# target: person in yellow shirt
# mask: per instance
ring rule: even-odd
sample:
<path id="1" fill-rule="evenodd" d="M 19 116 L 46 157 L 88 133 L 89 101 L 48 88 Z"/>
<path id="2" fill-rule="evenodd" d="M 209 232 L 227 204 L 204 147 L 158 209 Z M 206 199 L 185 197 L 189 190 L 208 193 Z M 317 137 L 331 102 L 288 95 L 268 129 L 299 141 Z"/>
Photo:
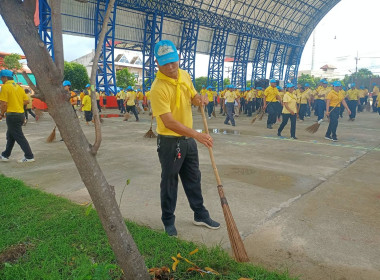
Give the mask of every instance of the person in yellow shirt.
<path id="1" fill-rule="evenodd" d="M 90 121 L 91 123 L 92 119 L 92 112 L 91 99 L 90 95 L 88 91 L 85 91 L 85 95 L 82 102 L 80 110 L 84 112 L 86 123 L 88 126 Z"/>
<path id="2" fill-rule="evenodd" d="M 305 83 L 304 88 L 304 94 L 308 96 L 308 102 L 306 107 L 305 116 L 308 118 L 312 117 L 311 116 L 312 101 L 313 91 L 310 87 L 310 85 L 309 83 Z"/>
<path id="3" fill-rule="evenodd" d="M 217 94 L 214 90 L 213 92 L 213 87 L 211 86 L 209 86 L 205 89 L 207 89 L 205 95 L 208 99 L 209 102 L 208 103 L 207 107 L 208 119 L 211 119 L 211 116 L 214 110 L 214 100 Z"/>
<path id="4" fill-rule="evenodd" d="M 262 87 L 257 87 L 256 89 L 256 93 L 255 98 L 256 96 L 256 101 L 255 103 L 257 112 L 258 111 L 260 111 L 263 106 L 263 96 L 264 92 Z"/>
<path id="5" fill-rule="evenodd" d="M 122 89 L 116 94 L 116 98 L 120 112 L 121 114 L 126 113 L 125 104 L 124 106 L 124 101 L 126 94 Z M 128 86 L 125 91 L 132 90 L 134 89 L 130 86 Z"/>
<path id="6" fill-rule="evenodd" d="M 146 93 L 145 91 L 145 95 L 147 103 L 149 114 L 150 116 L 152 113 L 151 105 L 150 92 L 150 87 L 148 87 Z"/>
<path id="7" fill-rule="evenodd" d="M 223 114 L 221 115 L 225 116 L 226 109 L 225 108 L 225 96 L 226 88 L 221 91 L 220 92 L 220 110 L 219 114 Z"/>
<path id="8" fill-rule="evenodd" d="M 271 79 L 270 82 L 270 86 L 266 88 L 264 92 L 263 101 L 264 101 L 264 105 L 263 110 L 267 110 L 268 116 L 267 122 L 267 126 L 268 130 L 273 128 L 272 126 L 276 123 L 277 117 L 277 112 L 278 108 L 277 105 L 281 100 L 275 79 Z"/>
<path id="9" fill-rule="evenodd" d="M 380 98 L 377 98 L 375 104 L 376 108 L 377 106 L 377 111 L 379 114 L 380 116 Z"/>
<path id="10" fill-rule="evenodd" d="M 210 135 L 198 132 L 192 128 L 192 110 L 191 105 L 200 106 L 208 103 L 208 99 L 196 93 L 190 75 L 185 71 L 179 68 L 179 57 L 174 43 L 168 40 L 162 40 L 155 45 L 154 53 L 159 70 L 151 88 L 151 101 L 153 113 L 157 121 L 157 150 L 162 169 L 161 178 L 161 206 L 162 214 L 161 218 L 165 228 L 165 232 L 170 236 L 177 236 L 174 213 L 176 206 L 178 187 L 178 175 L 180 175 L 183 187 L 191 208 L 194 213 L 194 224 L 212 229 L 218 229 L 220 224 L 211 219 L 209 213 L 204 205 L 201 187 L 201 174 L 199 168 L 199 160 L 196 140 L 207 147 L 213 147 L 213 140 Z"/>
<path id="11" fill-rule="evenodd" d="M 96 101 L 99 114 L 101 111 L 100 98 L 100 94 L 97 90 L 95 93 L 96 97 Z"/>
<path id="12" fill-rule="evenodd" d="M 331 89 L 328 86 L 328 82 L 324 79 L 320 81 L 320 85 L 317 89 L 316 91 L 316 95 L 314 96 L 315 104 L 315 112 L 317 116 L 317 121 L 319 121 L 323 120 L 325 113 L 326 104 L 325 102 L 325 98 Z"/>
<path id="13" fill-rule="evenodd" d="M 132 111 L 136 119 L 136 122 L 140 121 L 139 120 L 138 113 L 136 107 L 137 94 L 130 85 L 127 89 L 123 106 L 126 106 L 126 110 L 129 114 Z M 127 122 L 127 119 L 126 120 Z"/>
<path id="14" fill-rule="evenodd" d="M 32 110 L 33 106 L 33 99 L 29 89 L 24 89 L 25 93 L 28 97 L 28 102 L 24 107 L 25 115 L 25 119 L 24 124 L 25 126 L 28 121 L 28 113 L 37 121 L 38 119 Z"/>
<path id="15" fill-rule="evenodd" d="M 356 113 L 357 107 L 359 103 L 359 92 L 357 88 L 355 83 L 352 83 L 351 85 L 351 89 L 348 90 L 347 95 L 349 101 L 348 105 L 350 109 L 351 114 L 349 114 L 349 119 L 350 121 L 354 121 L 356 117 Z"/>
<path id="16" fill-rule="evenodd" d="M 340 91 L 346 100 L 347 97 L 346 87 L 345 89 L 345 87 L 341 87 Z M 340 106 L 340 118 L 343 118 L 343 115 L 345 108 L 344 106 Z M 346 103 L 347 105 L 347 102 L 345 99 Z"/>
<path id="17" fill-rule="evenodd" d="M 137 89 L 137 94 L 136 99 L 138 103 L 137 105 L 139 109 L 139 110 L 143 112 L 143 114 L 145 113 L 143 105 L 144 97 L 144 95 L 142 91 L 140 90 L 142 89 Z"/>
<path id="18" fill-rule="evenodd" d="M 290 118 L 291 124 L 290 132 L 291 136 L 291 139 L 297 139 L 296 134 L 295 136 L 296 130 L 297 110 L 297 97 L 295 93 L 294 94 L 295 88 L 294 84 L 290 83 L 286 84 L 287 90 L 282 100 L 283 104 L 282 117 L 282 122 L 279 127 L 277 135 L 281 137 L 281 133 L 287 124 Z"/>
<path id="19" fill-rule="evenodd" d="M 341 91 L 342 83 L 336 80 L 333 84 L 333 88 L 327 96 L 326 99 L 326 114 L 329 119 L 329 125 L 325 135 L 325 140 L 331 140 L 335 142 L 338 141 L 336 132 L 337 130 L 339 117 L 340 109 L 341 104 L 346 108 L 349 114 L 351 114 L 350 110 L 345 102 L 343 93 Z"/>
<path id="20" fill-rule="evenodd" d="M 247 117 L 251 117 L 253 112 L 254 112 L 255 108 L 254 101 L 255 103 L 255 93 L 253 87 L 251 88 L 247 88 L 246 97 L 247 106 L 246 104 L 247 110 Z"/>
<path id="21" fill-rule="evenodd" d="M 365 90 L 364 86 L 360 86 L 359 91 L 359 100 L 358 109 L 358 113 L 363 112 L 364 107 L 365 103 Z"/>
<path id="22" fill-rule="evenodd" d="M 229 122 L 231 121 L 232 126 L 235 126 L 234 113 L 234 109 L 235 103 L 238 98 L 234 89 L 232 85 L 227 85 L 227 90 L 225 93 L 225 98 L 226 114 L 227 114 L 224 124 L 228 125 L 230 124 Z"/>
<path id="23" fill-rule="evenodd" d="M 372 109 L 375 114 L 377 111 L 376 103 L 379 93 L 379 88 L 376 83 L 371 84 L 373 85 L 372 96 Z"/>
<path id="24" fill-rule="evenodd" d="M 6 114 L 6 120 L 7 128 L 6 137 L 7 141 L 5 150 L 1 153 L 0 158 L 1 161 L 8 161 L 13 149 L 15 142 L 19 144 L 24 153 L 24 158 L 17 162 L 26 163 L 35 161 L 34 157 L 29 144 L 23 133 L 22 128 L 25 119 L 24 110 L 24 105 L 29 103 L 28 97 L 20 86 L 13 81 L 13 72 L 7 69 L 5 69 L 0 71 L 0 78 L 3 83 L 0 94 L 0 121 Z"/>
<path id="25" fill-rule="evenodd" d="M 307 106 L 310 106 L 310 99 L 309 92 L 311 91 L 308 91 L 301 87 L 301 88 L 297 97 L 298 97 L 299 111 L 299 117 L 301 121 L 304 121 L 307 111 Z"/>
<path id="26" fill-rule="evenodd" d="M 276 105 L 277 116 L 276 117 L 278 122 L 282 121 L 281 120 L 281 118 L 283 107 L 283 98 L 285 94 L 285 90 L 280 86 L 277 86 L 277 88 L 279 92 L 280 99 L 279 102 L 275 103 Z"/>

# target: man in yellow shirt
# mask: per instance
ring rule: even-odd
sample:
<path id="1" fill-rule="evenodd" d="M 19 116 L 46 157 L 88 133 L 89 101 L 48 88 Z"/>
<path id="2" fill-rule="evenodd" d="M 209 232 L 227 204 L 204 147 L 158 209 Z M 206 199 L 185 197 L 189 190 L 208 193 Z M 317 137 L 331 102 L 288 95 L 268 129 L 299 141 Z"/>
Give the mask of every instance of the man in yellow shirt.
<path id="1" fill-rule="evenodd" d="M 16 141 L 19 144 L 24 153 L 24 158 L 17 162 L 26 163 L 35 161 L 29 144 L 23 133 L 22 128 L 25 119 L 24 110 L 24 105 L 28 104 L 29 100 L 23 89 L 13 81 L 13 72 L 9 70 L 5 69 L 0 71 L 0 78 L 3 83 L 0 94 L 0 121 L 6 115 L 7 130 L 6 135 L 7 142 L 5 152 L 4 150 L 0 156 L 0 160 L 4 161 L 8 161 Z"/>
<path id="2" fill-rule="evenodd" d="M 357 109 L 358 113 L 360 112 L 363 112 L 364 107 L 365 103 L 365 90 L 364 86 L 360 86 L 359 91 L 359 98 L 358 111 Z"/>
<path id="3" fill-rule="evenodd" d="M 252 116 L 252 114 L 255 110 L 254 104 L 255 100 L 254 101 L 255 95 L 255 93 L 253 87 L 251 88 L 247 88 L 246 94 L 246 98 L 247 106 L 246 104 L 247 110 L 247 116 L 250 117 Z"/>
<path id="4" fill-rule="evenodd" d="M 356 113 L 357 107 L 360 101 L 359 100 L 359 92 L 357 88 L 355 83 L 353 83 L 351 84 L 351 88 L 352 89 L 348 90 L 347 95 L 349 101 L 348 105 L 350 109 L 351 114 L 349 114 L 349 120 L 354 121 L 356 117 Z"/>
<path id="5" fill-rule="evenodd" d="M 326 99 L 326 114 L 329 119 L 329 125 L 325 137 L 326 140 L 331 140 L 335 142 L 338 141 L 336 133 L 337 130 L 341 103 L 346 108 L 349 114 L 351 114 L 350 110 L 345 102 L 343 93 L 341 91 L 342 83 L 336 80 L 333 84 L 333 88 L 327 96 Z"/>
<path id="6" fill-rule="evenodd" d="M 130 85 L 127 89 L 123 106 L 125 105 L 126 106 L 126 110 L 129 114 L 132 111 L 136 119 L 136 122 L 140 121 L 139 120 L 138 113 L 136 108 L 136 104 L 137 94 Z"/>
<path id="7" fill-rule="evenodd" d="M 313 91 L 310 87 L 310 85 L 309 83 L 305 83 L 304 88 L 304 94 L 308 96 L 308 102 L 306 108 L 305 116 L 308 118 L 312 117 L 311 116 L 312 100 Z"/>
<path id="8" fill-rule="evenodd" d="M 85 91 L 85 95 L 82 102 L 80 110 L 84 112 L 86 123 L 88 126 L 90 121 L 91 123 L 92 119 L 92 112 L 91 99 L 90 95 L 88 91 Z"/>
<path id="9" fill-rule="evenodd" d="M 379 88 L 376 83 L 371 84 L 373 85 L 372 96 L 372 108 L 374 113 L 378 112 L 377 111 L 376 103 L 379 93 Z"/>
<path id="10" fill-rule="evenodd" d="M 118 106 L 119 109 L 121 114 L 125 113 L 126 111 L 124 104 L 124 100 L 126 95 L 124 91 L 121 89 L 118 93 L 117 91 L 116 98 Z M 130 86 L 129 86 L 125 89 L 128 90 L 129 90 L 129 87 L 132 91 L 134 89 Z"/>
<path id="11" fill-rule="evenodd" d="M 227 90 L 225 93 L 225 98 L 226 114 L 227 114 L 224 124 L 228 125 L 230 124 L 229 122 L 231 121 L 232 126 L 235 126 L 234 113 L 234 109 L 235 103 L 238 98 L 237 94 L 236 96 L 236 91 L 234 91 L 234 89 L 232 85 L 228 85 L 226 86 Z"/>
<path id="12" fill-rule="evenodd" d="M 151 101 L 153 113 L 157 120 L 157 150 L 162 169 L 161 180 L 161 206 L 162 214 L 161 218 L 168 236 L 177 236 L 174 213 L 176 206 L 178 187 L 178 176 L 179 174 L 191 208 L 194 213 L 194 224 L 205 226 L 212 229 L 218 229 L 220 224 L 212 220 L 203 202 L 201 187 L 201 178 L 196 140 L 208 147 L 213 147 L 213 140 L 211 136 L 205 133 L 199 133 L 193 129 L 192 110 L 191 105 L 198 106 L 209 103 L 207 99 L 196 93 L 190 75 L 185 71 L 179 68 L 179 57 L 174 43 L 168 40 L 162 40 L 156 44 L 154 52 L 159 70 L 151 88 Z"/>
<path id="13" fill-rule="evenodd" d="M 291 126 L 290 130 L 291 138 L 292 139 L 294 140 L 298 138 L 295 136 L 296 130 L 296 123 L 298 110 L 297 109 L 297 97 L 295 93 L 294 94 L 295 88 L 295 86 L 291 83 L 286 84 L 287 90 L 282 100 L 283 104 L 282 115 L 282 122 L 278 129 L 278 131 L 277 135 L 281 137 L 281 133 L 284 128 L 287 124 L 289 119 L 291 120 Z"/>
<path id="14" fill-rule="evenodd" d="M 142 89 L 137 89 L 137 95 L 136 97 L 138 104 L 137 103 L 139 110 L 143 112 L 143 114 L 145 113 L 143 105 L 144 97 L 144 95 L 142 91 L 140 90 Z"/>
<path id="15" fill-rule="evenodd" d="M 305 88 L 301 88 L 297 97 L 298 97 L 299 109 L 299 117 L 301 121 L 304 121 L 307 111 L 307 106 L 310 106 L 310 95 L 309 97 L 310 90 L 306 90 Z M 305 84 L 305 86 L 308 85 L 310 84 Z"/>
<path id="16" fill-rule="evenodd" d="M 325 98 L 329 92 L 331 90 L 329 89 L 327 80 L 322 79 L 320 82 L 321 85 L 317 88 L 315 98 L 315 109 L 317 117 L 317 121 L 319 121 L 323 120 L 325 113 L 326 104 L 325 102 Z"/>
<path id="17" fill-rule="evenodd" d="M 266 109 L 268 114 L 267 125 L 268 130 L 269 129 L 273 129 L 272 125 L 276 124 L 278 107 L 277 105 L 280 100 L 279 92 L 276 86 L 277 86 L 276 81 L 275 79 L 271 79 L 270 82 L 270 86 L 266 88 L 264 92 L 263 101 L 264 101 L 264 105 L 263 109 L 265 110 Z"/>
<path id="18" fill-rule="evenodd" d="M 150 91 L 150 87 L 148 87 L 146 93 L 145 91 L 145 95 L 146 99 L 149 112 L 149 115 L 153 114 L 152 113 L 151 104 Z"/>
<path id="19" fill-rule="evenodd" d="M 262 87 L 257 87 L 256 90 L 257 90 L 256 94 L 255 98 L 256 96 L 256 110 L 259 111 L 263 106 L 263 96 L 264 92 Z"/>
<path id="20" fill-rule="evenodd" d="M 212 86 L 208 86 L 206 91 L 205 96 L 207 96 L 209 102 L 208 103 L 207 108 L 208 118 L 211 119 L 212 112 L 214 111 L 214 99 L 217 94 L 214 90 L 213 92 L 213 88 Z"/>
<path id="21" fill-rule="evenodd" d="M 38 119 L 32 110 L 33 106 L 33 99 L 32 97 L 29 89 L 24 89 L 25 93 L 28 97 L 28 102 L 24 107 L 25 115 L 25 119 L 24 124 L 25 126 L 28 120 L 28 113 L 37 120 L 39 120 Z"/>

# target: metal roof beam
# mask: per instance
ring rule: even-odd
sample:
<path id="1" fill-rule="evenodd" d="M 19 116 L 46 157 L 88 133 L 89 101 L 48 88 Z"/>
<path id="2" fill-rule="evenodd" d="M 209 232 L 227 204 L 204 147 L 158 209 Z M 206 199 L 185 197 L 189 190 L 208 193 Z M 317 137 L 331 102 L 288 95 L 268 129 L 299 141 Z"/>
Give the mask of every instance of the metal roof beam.
<path id="1" fill-rule="evenodd" d="M 246 86 L 247 72 L 248 59 L 252 38 L 248 35 L 240 34 L 237 41 L 235 51 L 232 73 L 232 84 L 241 89 L 245 90 Z"/>

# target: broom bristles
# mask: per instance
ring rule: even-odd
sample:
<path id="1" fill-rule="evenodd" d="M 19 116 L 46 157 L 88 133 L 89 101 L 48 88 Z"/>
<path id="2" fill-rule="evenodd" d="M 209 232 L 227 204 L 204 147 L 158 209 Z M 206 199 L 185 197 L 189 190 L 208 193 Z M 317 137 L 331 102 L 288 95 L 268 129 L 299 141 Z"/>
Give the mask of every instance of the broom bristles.
<path id="1" fill-rule="evenodd" d="M 144 136 L 146 138 L 156 138 L 157 137 L 154 133 L 152 129 L 152 126 Z"/>
<path id="2" fill-rule="evenodd" d="M 222 184 L 218 186 L 218 191 L 221 201 L 223 211 L 227 227 L 228 234 L 230 241 L 231 247 L 234 254 L 235 258 L 238 262 L 249 262 L 249 259 L 246 251 L 241 237 L 231 212 L 226 198 L 225 197 Z"/>
<path id="3" fill-rule="evenodd" d="M 43 115 L 43 111 L 39 110 L 41 109 L 35 108 L 35 110 L 34 110 L 36 115 L 40 117 Z"/>
<path id="4" fill-rule="evenodd" d="M 318 131 L 318 130 L 320 126 L 320 122 L 319 124 L 318 122 L 306 128 L 305 130 L 310 133 L 313 134 Z"/>
<path id="5" fill-rule="evenodd" d="M 128 112 L 124 114 L 124 121 L 127 121 L 130 117 L 131 116 L 130 113 L 129 114 Z"/>
<path id="6" fill-rule="evenodd" d="M 212 113 L 212 116 L 216 118 L 216 116 L 215 109 Z"/>
<path id="7" fill-rule="evenodd" d="M 259 119 L 260 120 L 262 120 L 265 114 L 265 110 L 263 110 L 260 112 Z"/>
<path id="8" fill-rule="evenodd" d="M 50 143 L 54 141 L 56 137 L 56 125 L 53 130 L 49 136 L 48 137 L 46 141 L 48 142 L 46 143 Z"/>

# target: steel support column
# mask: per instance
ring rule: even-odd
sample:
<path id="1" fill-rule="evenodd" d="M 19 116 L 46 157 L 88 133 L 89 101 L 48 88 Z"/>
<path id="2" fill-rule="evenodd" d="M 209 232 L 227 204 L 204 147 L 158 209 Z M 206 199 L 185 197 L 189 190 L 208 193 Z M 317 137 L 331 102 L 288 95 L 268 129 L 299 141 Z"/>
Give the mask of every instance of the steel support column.
<path id="1" fill-rule="evenodd" d="M 218 91 L 223 89 L 223 82 L 224 60 L 226 47 L 227 43 L 228 35 L 228 31 L 225 29 L 216 28 L 214 31 L 212 43 L 210 53 L 210 57 L 208 71 L 208 76 L 207 85 L 216 86 Z"/>
<path id="2" fill-rule="evenodd" d="M 282 80 L 283 78 L 283 73 L 285 62 L 286 57 L 288 49 L 288 45 L 277 43 L 274 54 L 271 67 L 270 78 L 272 78 L 278 80 Z"/>
<path id="3" fill-rule="evenodd" d="M 271 46 L 271 42 L 266 40 L 260 40 L 257 47 L 253 64 L 251 82 L 252 86 L 254 83 L 254 81 L 267 78 L 266 77 L 267 67 L 269 56 Z"/>
<path id="4" fill-rule="evenodd" d="M 252 38 L 251 36 L 244 34 L 239 34 L 236 46 L 232 74 L 232 84 L 241 89 L 245 90 L 246 86 L 247 74 L 247 68 L 250 49 Z"/>
<path id="5" fill-rule="evenodd" d="M 195 80 L 195 67 L 196 49 L 198 37 L 199 25 L 197 22 L 191 21 L 185 21 L 183 27 L 180 46 L 180 68 L 186 70 L 190 75 L 194 84 Z"/>
<path id="6" fill-rule="evenodd" d="M 298 69 L 302 55 L 303 51 L 303 47 L 293 47 L 290 54 L 285 75 L 285 81 L 289 81 L 293 83 L 297 83 L 298 71 Z"/>
<path id="7" fill-rule="evenodd" d="M 154 52 L 154 48 L 155 44 L 161 40 L 162 35 L 162 31 L 163 17 L 156 13 L 147 13 L 146 16 L 145 26 L 144 30 L 143 53 L 143 91 L 145 92 L 147 88 L 151 86 L 155 78 L 156 68 L 155 63 Z"/>
<path id="8" fill-rule="evenodd" d="M 40 0 L 39 3 L 39 18 L 40 22 L 39 27 L 39 34 L 41 39 L 44 43 L 46 47 L 53 59 L 54 61 L 54 57 L 53 36 L 52 30 L 51 13 L 51 9 L 47 1 L 48 0 Z"/>
<path id="9" fill-rule="evenodd" d="M 116 94 L 117 92 L 115 72 L 114 61 L 115 24 L 116 20 L 117 1 L 115 1 L 114 7 L 109 19 L 105 38 L 102 44 L 102 49 L 98 64 L 97 72 L 96 85 L 97 88 L 104 87 L 106 95 L 110 95 L 110 93 Z M 99 38 L 105 18 L 106 11 L 110 0 L 97 0 L 95 19 L 94 23 L 95 37 L 95 50 L 100 43 Z"/>

